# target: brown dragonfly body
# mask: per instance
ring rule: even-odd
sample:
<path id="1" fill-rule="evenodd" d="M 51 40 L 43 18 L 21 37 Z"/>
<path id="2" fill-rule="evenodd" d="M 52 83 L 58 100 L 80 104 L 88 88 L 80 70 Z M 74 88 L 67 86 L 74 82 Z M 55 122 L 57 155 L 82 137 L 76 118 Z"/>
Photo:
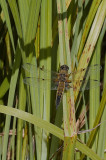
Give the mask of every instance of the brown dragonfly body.
<path id="1" fill-rule="evenodd" d="M 69 89 L 72 88 L 74 89 L 72 90 L 77 90 L 81 91 L 83 90 L 83 86 L 84 84 L 84 90 L 89 90 L 87 89 L 91 88 L 90 83 L 93 82 L 94 82 L 92 88 L 100 86 L 100 82 L 96 80 L 90 80 L 92 79 L 87 80 L 84 78 L 83 78 L 80 76 L 81 72 L 85 71 L 86 70 L 88 76 L 91 73 L 95 74 L 96 72 L 100 71 L 101 67 L 101 66 L 97 64 L 89 67 L 87 68 L 82 68 L 81 70 L 68 73 L 69 67 L 66 65 L 62 65 L 60 68 L 59 72 L 49 71 L 44 68 L 44 65 L 42 68 L 38 68 L 36 72 L 35 70 L 36 66 L 28 63 L 27 63 L 23 65 L 23 67 L 26 71 L 30 72 L 30 77 L 26 77 L 24 80 L 24 84 L 25 83 L 33 86 L 34 84 L 34 87 L 38 87 L 42 89 L 46 89 L 51 88 L 51 90 L 55 90 L 57 91 L 56 96 L 56 107 L 58 107 L 61 101 L 64 91 Z M 80 79 L 74 79 L 74 78 L 77 73 L 79 78 Z M 76 84 L 77 84 L 76 87 L 73 88 L 73 81 Z M 81 88 L 80 86 L 83 85 Z M 81 85 L 78 85 L 80 83 Z M 72 79 L 73 77 L 73 80 Z M 48 86 L 50 87 L 47 87 Z"/>
<path id="2" fill-rule="evenodd" d="M 69 85 L 68 83 L 69 83 L 68 77 L 69 78 L 68 72 L 69 68 L 67 65 L 62 65 L 60 68 L 60 70 L 57 78 L 55 82 L 56 84 L 57 82 L 58 88 L 57 86 L 56 100 L 56 109 L 58 107 L 61 101 L 65 88 L 66 87 L 70 86 Z"/>

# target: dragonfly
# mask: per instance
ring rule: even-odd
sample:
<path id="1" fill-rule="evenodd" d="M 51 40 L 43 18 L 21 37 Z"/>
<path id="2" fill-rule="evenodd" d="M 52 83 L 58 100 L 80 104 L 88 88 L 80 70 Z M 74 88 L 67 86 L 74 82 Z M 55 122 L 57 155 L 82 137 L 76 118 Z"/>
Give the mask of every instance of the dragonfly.
<path id="1" fill-rule="evenodd" d="M 101 70 L 101 66 L 97 64 L 94 65 L 87 68 L 82 68 L 82 69 L 78 71 L 74 71 L 69 73 L 69 67 L 66 65 L 64 65 L 60 66 L 59 72 L 50 71 L 45 69 L 44 66 L 43 66 L 36 71 L 35 68 L 36 68 L 35 65 L 29 63 L 25 63 L 23 66 L 23 67 L 26 71 L 30 73 L 31 76 L 25 78 L 24 81 L 25 84 L 33 86 L 33 83 L 35 87 L 38 87 L 42 89 L 47 89 L 49 85 L 51 90 L 56 90 L 56 109 L 59 106 L 62 99 L 63 93 L 68 90 L 72 88 L 74 91 L 77 90 L 82 91 L 83 89 L 84 88 L 79 86 L 81 85 L 77 85 L 77 87 L 75 87 L 74 88 L 73 83 L 80 84 L 78 83 L 85 84 L 86 82 L 86 88 L 85 86 L 84 90 L 88 90 L 90 87 L 90 82 L 95 82 L 92 88 L 100 86 L 100 82 L 97 80 L 86 80 L 85 78 L 81 79 L 75 79 L 71 77 L 75 77 L 76 74 L 79 74 L 79 78 L 81 73 L 82 72 L 86 71 L 87 73 L 87 75 L 92 73 L 94 74 L 99 71 Z M 43 82 L 43 86 L 42 84 Z"/>

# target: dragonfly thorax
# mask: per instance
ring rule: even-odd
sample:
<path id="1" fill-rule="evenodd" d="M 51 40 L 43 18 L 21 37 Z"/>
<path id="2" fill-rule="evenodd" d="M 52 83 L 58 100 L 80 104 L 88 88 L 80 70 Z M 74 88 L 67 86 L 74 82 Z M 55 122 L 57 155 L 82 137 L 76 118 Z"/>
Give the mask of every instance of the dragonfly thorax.
<path id="1" fill-rule="evenodd" d="M 67 78 L 67 75 L 65 73 L 61 73 L 59 76 L 59 81 L 66 82 Z"/>

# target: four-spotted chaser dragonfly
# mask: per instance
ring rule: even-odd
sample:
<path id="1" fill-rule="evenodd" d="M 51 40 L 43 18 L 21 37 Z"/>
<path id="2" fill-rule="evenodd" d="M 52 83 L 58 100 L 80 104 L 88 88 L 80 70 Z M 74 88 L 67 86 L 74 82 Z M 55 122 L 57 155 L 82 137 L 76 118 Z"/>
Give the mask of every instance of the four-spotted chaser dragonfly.
<path id="1" fill-rule="evenodd" d="M 69 73 L 68 74 L 69 67 L 66 65 L 62 65 L 60 68 L 59 72 L 47 71 L 49 70 L 44 69 L 44 67 L 41 68 L 40 67 L 36 73 L 35 69 L 35 65 L 29 64 L 31 63 L 27 63 L 23 65 L 23 67 L 26 71 L 30 72 L 30 77 L 26 77 L 23 82 L 29 85 L 33 85 L 34 83 L 34 86 L 39 87 L 45 89 L 47 89 L 47 86 L 51 86 L 51 90 L 57 90 L 56 97 L 56 107 L 58 107 L 61 101 L 62 97 L 63 94 L 65 90 L 67 90 L 71 88 L 73 88 L 73 90 L 82 90 L 82 87 L 78 88 L 80 87 L 74 88 L 73 85 L 73 80 L 72 80 L 75 75 L 78 74 L 80 75 L 81 73 L 82 72 L 86 70 L 86 68 L 81 69 L 81 70 Z M 85 79 L 77 79 L 79 80 L 74 80 L 74 81 L 76 84 L 80 82 L 82 84 L 86 83 L 86 88 L 85 86 L 84 90 L 88 90 L 90 86 L 90 81 L 95 82 L 93 86 L 94 87 L 96 87 L 100 86 L 100 82 L 96 80 L 88 80 L 88 81 Z M 87 68 L 87 74 L 93 73 L 94 74 L 101 69 L 101 66 L 97 64 Z M 43 86 L 42 84 L 43 82 Z"/>

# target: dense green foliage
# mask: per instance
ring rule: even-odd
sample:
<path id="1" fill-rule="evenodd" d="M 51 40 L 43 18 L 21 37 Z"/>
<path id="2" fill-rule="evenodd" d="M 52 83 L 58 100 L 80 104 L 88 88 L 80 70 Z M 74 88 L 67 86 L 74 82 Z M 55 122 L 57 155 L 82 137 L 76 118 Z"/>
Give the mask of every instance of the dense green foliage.
<path id="1" fill-rule="evenodd" d="M 47 0 L 0 0 L 0 118 L 0 159 L 4 160 L 8 159 L 17 160 L 32 159 L 42 160 L 53 159 L 74 160 L 84 159 L 101 160 L 106 159 L 106 87 L 106 40 L 105 36 L 106 26 L 106 0 L 65 0 L 63 1 L 59 0 L 55 1 Z M 55 101 L 56 99 L 56 91 L 51 91 L 51 71 L 58 71 L 60 66 L 64 64 L 69 65 L 69 72 L 72 72 L 72 87 L 73 88 L 65 92 L 60 106 L 56 109 Z M 40 66 L 49 71 L 44 75 L 40 75 L 49 80 L 45 83 L 41 82 L 37 83 L 33 81 L 31 86 L 24 84 L 25 77 L 38 77 Z M 25 68 L 25 63 L 32 64 L 34 65 L 30 68 Z M 75 82 L 80 79 L 80 85 Z M 64 148 L 60 147 L 63 143 L 64 140 Z M 89 90 L 85 91 L 87 84 Z M 32 72 L 28 72 L 24 69 L 28 69 Z M 56 154 L 56 152 L 59 147 L 61 148 Z M 88 68 L 94 71 L 89 72 Z M 94 65 L 96 65 L 94 70 L 92 69 Z M 75 70 L 77 74 L 73 74 Z M 83 86 L 82 82 L 86 82 Z M 46 87 L 48 89 L 42 89 Z M 76 90 L 72 89 L 77 88 Z"/>

